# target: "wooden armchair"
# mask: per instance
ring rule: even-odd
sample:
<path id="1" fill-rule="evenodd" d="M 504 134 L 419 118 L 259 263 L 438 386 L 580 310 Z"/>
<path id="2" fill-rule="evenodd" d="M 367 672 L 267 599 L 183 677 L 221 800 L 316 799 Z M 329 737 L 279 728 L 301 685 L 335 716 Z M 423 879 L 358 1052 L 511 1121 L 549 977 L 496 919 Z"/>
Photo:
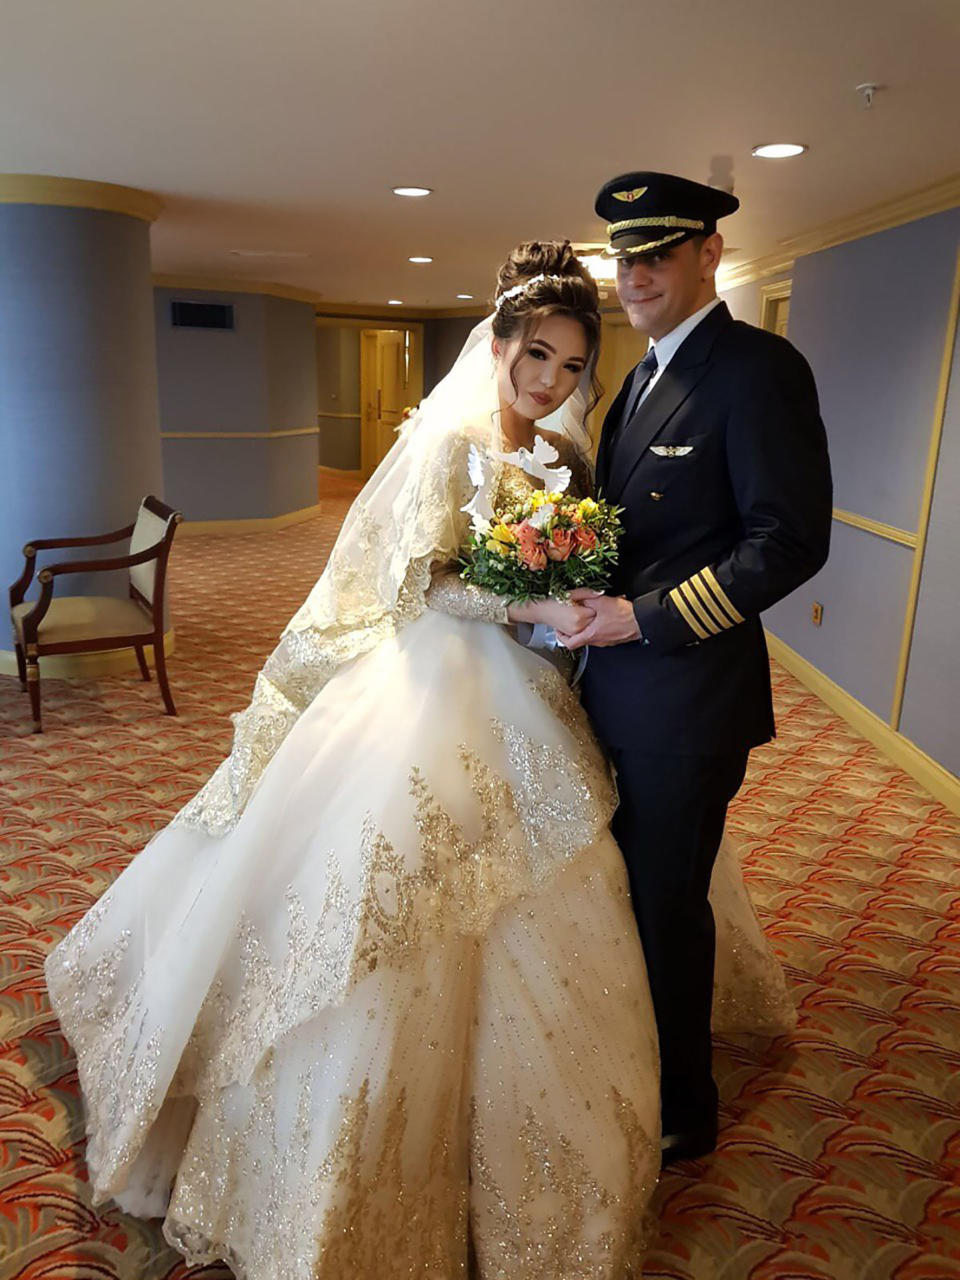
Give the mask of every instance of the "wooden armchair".
<path id="1" fill-rule="evenodd" d="M 18 669 L 22 688 L 29 691 L 35 732 L 42 732 L 38 658 L 48 655 L 101 651 L 134 648 L 143 680 L 151 679 L 143 647 L 153 645 L 157 678 L 167 714 L 177 715 L 166 673 L 163 631 L 164 586 L 170 547 L 182 515 L 153 496 L 143 498 L 135 523 L 110 533 L 86 537 L 32 540 L 24 547 L 25 567 L 21 577 L 8 589 Z M 121 569 L 129 568 L 129 599 L 102 596 L 54 597 L 55 578 L 70 574 Z M 23 601 L 33 578 L 38 551 L 60 548 L 98 546 L 117 542 L 130 537 L 128 555 L 56 563 L 39 570 L 37 577 L 41 590 L 38 602 Z"/>

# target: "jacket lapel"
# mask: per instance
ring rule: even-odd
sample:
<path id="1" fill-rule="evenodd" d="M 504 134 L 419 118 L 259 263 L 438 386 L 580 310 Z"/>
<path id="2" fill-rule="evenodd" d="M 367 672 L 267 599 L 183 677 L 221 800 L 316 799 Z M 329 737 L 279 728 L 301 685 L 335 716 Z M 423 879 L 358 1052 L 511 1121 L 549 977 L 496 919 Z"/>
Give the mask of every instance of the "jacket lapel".
<path id="1" fill-rule="evenodd" d="M 654 386 L 630 421 L 624 427 L 617 442 L 614 457 L 605 459 L 608 495 L 612 501 L 618 501 L 646 450 L 684 402 L 707 371 L 711 350 L 719 333 L 733 320 L 724 302 L 719 304 L 697 326 L 679 348 Z"/>

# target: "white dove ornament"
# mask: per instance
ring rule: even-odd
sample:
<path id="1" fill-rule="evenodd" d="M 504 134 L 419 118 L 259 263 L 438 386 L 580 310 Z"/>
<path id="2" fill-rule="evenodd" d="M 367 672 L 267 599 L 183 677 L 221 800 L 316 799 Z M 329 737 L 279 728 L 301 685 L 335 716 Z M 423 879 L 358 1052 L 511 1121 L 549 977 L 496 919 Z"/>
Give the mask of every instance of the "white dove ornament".
<path id="1" fill-rule="evenodd" d="M 570 484 L 572 473 L 569 467 L 563 466 L 552 468 L 546 464 L 556 462 L 559 457 L 558 449 L 536 434 L 532 452 L 523 446 L 513 453 L 498 453 L 494 455 L 501 461 L 517 466 L 530 476 L 543 481 L 548 491 L 563 493 Z"/>
<path id="2" fill-rule="evenodd" d="M 488 455 L 480 451 L 475 445 L 470 445 L 467 467 L 470 480 L 477 488 L 472 500 L 460 509 L 470 515 L 472 527 L 479 533 L 487 532 L 496 516 L 491 500 L 495 484 L 497 467 L 495 461 Z"/>

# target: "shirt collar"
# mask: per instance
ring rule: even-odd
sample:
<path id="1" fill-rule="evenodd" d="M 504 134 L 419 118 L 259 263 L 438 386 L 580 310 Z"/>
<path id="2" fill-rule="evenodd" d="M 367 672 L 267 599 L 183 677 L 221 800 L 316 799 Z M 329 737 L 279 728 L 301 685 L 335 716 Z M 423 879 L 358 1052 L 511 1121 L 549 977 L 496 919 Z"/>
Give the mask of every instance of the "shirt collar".
<path id="1" fill-rule="evenodd" d="M 720 304 L 721 300 L 718 296 L 682 322 L 672 331 L 652 343 L 656 353 L 658 372 L 665 368 L 681 345 L 699 323 L 705 318 L 707 314 Z"/>

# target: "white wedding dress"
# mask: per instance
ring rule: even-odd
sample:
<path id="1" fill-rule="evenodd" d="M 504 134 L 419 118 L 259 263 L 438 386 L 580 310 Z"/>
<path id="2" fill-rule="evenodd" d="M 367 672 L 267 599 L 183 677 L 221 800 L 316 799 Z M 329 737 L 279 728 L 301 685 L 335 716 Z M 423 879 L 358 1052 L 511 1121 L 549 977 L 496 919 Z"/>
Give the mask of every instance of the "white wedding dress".
<path id="1" fill-rule="evenodd" d="M 234 752 L 195 800 L 147 846 L 47 960 L 50 997 L 75 1052 L 87 1111 L 87 1159 L 94 1196 L 140 1216 L 164 1216 L 164 1234 L 195 1263 L 221 1258 L 248 1280 L 446 1280 L 472 1273 L 489 1280 L 616 1280 L 640 1272 L 645 1212 L 659 1169 L 659 1096 L 656 1030 L 622 859 L 607 827 L 616 801 L 608 770 L 574 694 L 552 662 L 519 644 L 497 618 L 503 606 L 436 572 L 462 542 L 466 447 L 479 441 L 475 424 L 460 422 L 440 440 L 402 440 L 348 519 L 327 573 L 262 673 L 250 708 L 238 717 Z M 779 966 L 767 948 L 732 854 L 723 851 L 713 886 L 718 932 L 717 1013 L 741 1029 L 782 1030 L 792 1015 Z M 516 468 L 503 466 L 496 483 L 530 483 Z"/>

